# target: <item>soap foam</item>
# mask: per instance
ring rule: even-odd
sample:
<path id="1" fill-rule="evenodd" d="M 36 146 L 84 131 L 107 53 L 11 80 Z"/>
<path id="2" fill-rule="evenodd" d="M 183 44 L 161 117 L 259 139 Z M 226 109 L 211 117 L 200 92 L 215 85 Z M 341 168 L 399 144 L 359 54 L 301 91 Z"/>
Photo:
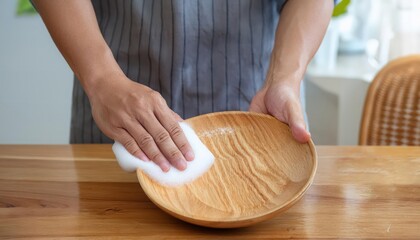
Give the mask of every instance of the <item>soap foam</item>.
<path id="1" fill-rule="evenodd" d="M 171 186 L 179 186 L 193 181 L 208 171 L 214 162 L 214 156 L 209 150 L 201 141 L 192 128 L 187 123 L 179 123 L 181 128 L 183 131 L 194 152 L 195 156 L 194 161 L 187 161 L 187 167 L 184 171 L 180 171 L 172 166 L 168 172 L 163 172 L 160 167 L 151 161 L 147 162 L 139 159 L 128 152 L 121 143 L 117 142 L 113 143 L 112 149 L 118 161 L 121 168 L 126 171 L 131 172 L 135 171 L 139 168 L 154 180 L 162 185 Z"/>

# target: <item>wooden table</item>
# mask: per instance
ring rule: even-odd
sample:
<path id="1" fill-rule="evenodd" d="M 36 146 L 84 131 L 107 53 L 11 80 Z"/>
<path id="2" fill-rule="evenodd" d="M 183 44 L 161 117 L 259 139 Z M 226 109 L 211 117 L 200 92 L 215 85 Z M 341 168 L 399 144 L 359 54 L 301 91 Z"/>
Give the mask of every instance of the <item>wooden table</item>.
<path id="1" fill-rule="evenodd" d="M 110 145 L 82 145 L 40 146 L 24 145 L 18 146 L 0 145 L 0 238 L 35 238 L 42 239 L 51 238 L 78 237 L 88 239 L 98 237 L 114 239 L 118 237 L 125 239 L 144 237 L 148 239 L 152 237 L 191 239 L 196 237 L 205 238 L 235 237 L 240 239 L 273 238 L 383 238 L 400 239 L 405 238 L 420 239 L 420 147 L 341 147 L 323 146 L 317 147 L 319 158 L 319 165 L 317 174 L 313 184 L 301 201 L 284 213 L 269 221 L 248 228 L 225 230 L 209 229 L 188 224 L 171 217 L 154 206 L 147 198 L 141 189 L 134 174 L 127 174 L 121 170 L 114 159 Z"/>

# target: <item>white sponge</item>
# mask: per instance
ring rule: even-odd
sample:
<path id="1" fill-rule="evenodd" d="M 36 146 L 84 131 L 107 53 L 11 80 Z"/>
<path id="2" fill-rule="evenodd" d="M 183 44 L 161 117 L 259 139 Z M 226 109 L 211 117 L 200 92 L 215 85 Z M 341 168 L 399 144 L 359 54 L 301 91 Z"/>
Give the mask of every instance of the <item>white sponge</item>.
<path id="1" fill-rule="evenodd" d="M 118 161 L 120 166 L 123 170 L 131 172 L 139 168 L 145 173 L 157 182 L 163 185 L 170 186 L 179 186 L 193 181 L 209 170 L 214 162 L 214 156 L 200 140 L 192 128 L 185 123 L 179 123 L 182 129 L 195 154 L 195 157 L 193 161 L 187 161 L 187 167 L 184 171 L 180 171 L 172 166 L 168 172 L 163 172 L 158 165 L 151 161 L 147 162 L 143 161 L 132 155 L 125 149 L 123 145 L 118 142 L 113 143 L 112 149 Z"/>

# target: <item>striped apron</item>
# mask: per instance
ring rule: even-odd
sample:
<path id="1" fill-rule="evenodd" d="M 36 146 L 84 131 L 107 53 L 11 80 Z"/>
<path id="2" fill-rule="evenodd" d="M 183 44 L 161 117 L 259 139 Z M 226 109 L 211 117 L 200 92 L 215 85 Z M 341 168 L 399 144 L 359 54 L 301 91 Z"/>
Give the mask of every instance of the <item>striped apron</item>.
<path id="1" fill-rule="evenodd" d="M 284 1 L 268 0 L 92 0 L 93 5 L 101 32 L 119 65 L 128 78 L 160 92 L 170 108 L 185 118 L 216 111 L 237 110 L 247 110 L 254 95 L 264 82 L 274 41 L 276 28 Z M 70 143 L 108 143 L 112 141 L 99 130 L 92 117 L 89 101 L 79 81 L 74 79 Z"/>

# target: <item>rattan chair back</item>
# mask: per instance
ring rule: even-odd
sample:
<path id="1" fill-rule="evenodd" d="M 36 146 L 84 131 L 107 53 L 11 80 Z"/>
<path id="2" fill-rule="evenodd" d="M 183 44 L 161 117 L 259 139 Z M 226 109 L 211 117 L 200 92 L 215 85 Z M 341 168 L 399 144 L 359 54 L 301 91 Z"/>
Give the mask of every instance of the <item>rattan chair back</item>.
<path id="1" fill-rule="evenodd" d="M 377 74 L 370 86 L 366 97 L 360 132 L 359 141 L 359 145 L 411 145 L 420 146 L 420 55 L 411 56 L 400 58 L 389 63 Z"/>

